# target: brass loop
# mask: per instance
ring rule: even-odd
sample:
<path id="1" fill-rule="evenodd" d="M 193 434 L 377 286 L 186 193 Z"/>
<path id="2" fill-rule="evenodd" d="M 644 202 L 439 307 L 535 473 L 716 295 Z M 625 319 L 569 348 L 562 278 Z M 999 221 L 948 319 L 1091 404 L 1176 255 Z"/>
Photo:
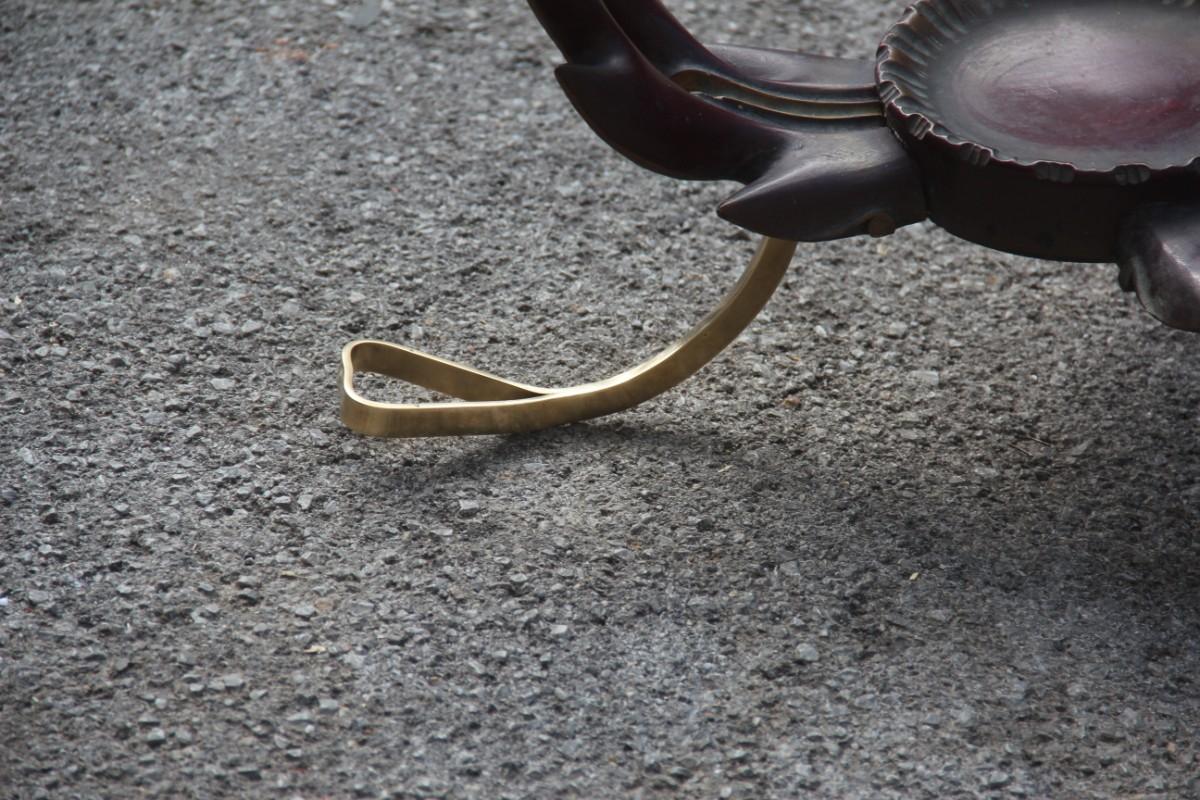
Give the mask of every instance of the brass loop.
<path id="1" fill-rule="evenodd" d="M 666 391 L 692 375 L 728 346 L 762 310 L 780 283 L 794 254 L 797 243 L 766 237 L 739 280 L 719 306 L 676 343 L 641 364 L 605 380 L 570 387 L 546 388 L 518 383 L 412 349 L 376 340 L 358 340 L 347 345 L 342 352 L 342 420 L 350 429 L 365 435 L 388 437 L 458 436 L 526 432 L 593 418 L 631 408 Z M 353 382 L 357 371 L 386 375 L 465 401 L 401 404 L 374 402 L 360 395 Z"/>

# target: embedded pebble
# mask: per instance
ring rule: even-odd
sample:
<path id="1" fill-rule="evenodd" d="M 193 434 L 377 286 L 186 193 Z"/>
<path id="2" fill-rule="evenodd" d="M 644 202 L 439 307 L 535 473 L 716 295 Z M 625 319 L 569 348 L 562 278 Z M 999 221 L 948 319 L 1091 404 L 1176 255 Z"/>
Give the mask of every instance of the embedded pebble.
<path id="1" fill-rule="evenodd" d="M 802 643 L 796 647 L 795 652 L 796 658 L 799 662 L 807 664 L 815 663 L 820 660 L 819 652 L 815 646 L 810 643 Z"/>

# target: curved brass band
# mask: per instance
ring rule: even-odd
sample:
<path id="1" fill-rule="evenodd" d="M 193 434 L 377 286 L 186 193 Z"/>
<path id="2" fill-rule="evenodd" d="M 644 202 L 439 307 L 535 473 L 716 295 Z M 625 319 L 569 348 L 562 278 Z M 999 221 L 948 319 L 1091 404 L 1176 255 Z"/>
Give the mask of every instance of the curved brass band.
<path id="1" fill-rule="evenodd" d="M 396 437 L 452 436 L 525 432 L 602 416 L 633 407 L 677 385 L 700 369 L 736 338 L 759 313 L 781 282 L 796 248 L 795 242 L 766 238 L 744 273 L 720 304 L 681 340 L 643 363 L 606 380 L 564 388 L 544 388 L 514 382 L 411 349 L 379 341 L 359 340 L 345 346 L 342 358 L 342 420 L 350 429 L 365 435 Z M 467 402 L 394 404 L 369 401 L 358 393 L 353 383 L 355 371 L 371 372 L 397 378 Z"/>

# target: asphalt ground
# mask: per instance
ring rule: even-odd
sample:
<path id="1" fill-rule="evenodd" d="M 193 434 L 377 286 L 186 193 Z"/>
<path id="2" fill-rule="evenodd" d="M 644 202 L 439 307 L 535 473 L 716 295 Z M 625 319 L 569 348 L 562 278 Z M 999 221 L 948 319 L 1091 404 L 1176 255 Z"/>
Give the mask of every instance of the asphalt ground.
<path id="1" fill-rule="evenodd" d="M 534 383 L 563 384 L 609 374 L 657 350 L 714 305 L 754 250 L 753 240 L 712 213 L 732 186 L 677 183 L 642 171 L 609 151 L 576 117 L 551 77 L 559 56 L 522 2 L 384 2 L 376 16 L 336 0 L 0 0 L 0 797 L 932 797 L 1200 798 L 1200 368 L 1194 336 L 1163 329 L 1116 288 L 1115 268 L 1040 262 L 988 252 L 923 223 L 884 239 L 805 245 L 770 308 L 728 352 L 686 385 L 623 415 L 537 434 L 448 440 L 372 440 L 349 433 L 338 421 L 338 350 L 364 335 L 404 343 Z M 902 8 L 898 2 L 673 3 L 701 38 L 865 57 Z M 375 397 L 419 396 L 375 381 Z"/>

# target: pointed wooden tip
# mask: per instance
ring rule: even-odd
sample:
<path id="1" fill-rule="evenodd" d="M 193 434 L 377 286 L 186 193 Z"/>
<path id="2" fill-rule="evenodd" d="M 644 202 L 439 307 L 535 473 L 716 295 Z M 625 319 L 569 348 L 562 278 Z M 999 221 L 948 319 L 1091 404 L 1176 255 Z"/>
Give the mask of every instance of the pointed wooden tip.
<path id="1" fill-rule="evenodd" d="M 764 176 L 728 198 L 718 209 L 721 217 L 740 226 L 765 235 L 797 241 L 824 241 L 859 235 L 885 236 L 902 226 L 925 219 L 927 215 L 922 184 L 917 166 L 886 129 L 823 136 L 809 146 L 784 155 Z"/>

